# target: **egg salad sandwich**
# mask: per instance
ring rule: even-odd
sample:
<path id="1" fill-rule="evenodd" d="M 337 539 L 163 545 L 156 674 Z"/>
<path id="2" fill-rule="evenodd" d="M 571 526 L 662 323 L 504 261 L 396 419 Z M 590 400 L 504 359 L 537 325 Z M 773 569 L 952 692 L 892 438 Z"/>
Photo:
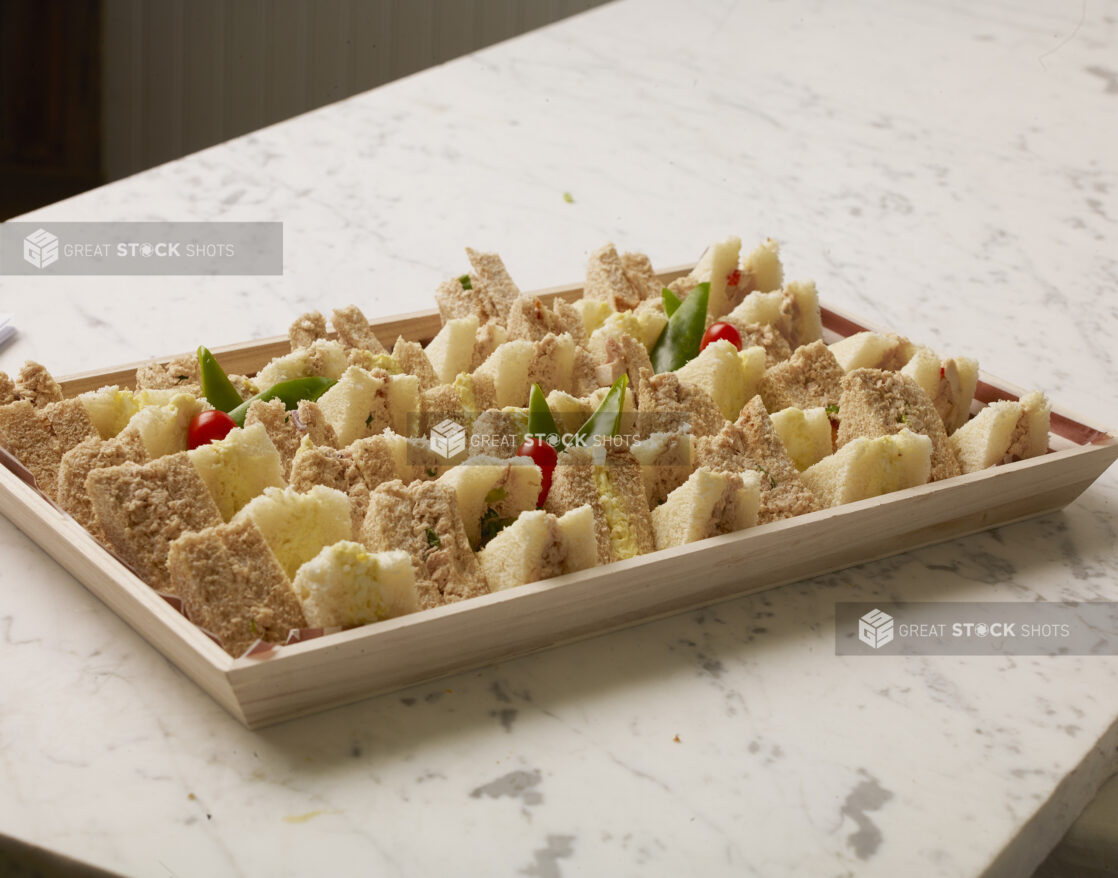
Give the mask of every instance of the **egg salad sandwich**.
<path id="1" fill-rule="evenodd" d="M 655 546 L 650 513 L 639 462 L 625 449 L 608 449 L 600 446 L 595 448 L 571 448 L 560 455 L 543 509 L 558 516 L 584 505 L 589 505 L 593 514 L 598 563 L 628 559 L 654 550 Z"/>
<path id="2" fill-rule="evenodd" d="M 421 609 L 412 561 L 402 549 L 375 553 L 353 540 L 341 540 L 325 547 L 313 558 L 299 567 L 291 585 L 300 603 L 307 625 L 322 628 L 338 627 L 349 628 L 400 616 Z"/>

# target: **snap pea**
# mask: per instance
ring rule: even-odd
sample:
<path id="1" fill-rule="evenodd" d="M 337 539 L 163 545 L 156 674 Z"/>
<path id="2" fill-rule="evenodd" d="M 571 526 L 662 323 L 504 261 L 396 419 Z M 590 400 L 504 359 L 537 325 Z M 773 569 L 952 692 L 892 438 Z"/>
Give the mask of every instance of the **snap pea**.
<path id="1" fill-rule="evenodd" d="M 299 402 L 303 400 L 315 401 L 338 382 L 334 379 L 315 376 L 282 381 L 243 402 L 227 413 L 239 427 L 243 427 L 246 413 L 251 403 L 258 400 L 266 402 L 275 399 L 281 399 L 289 411 L 297 408 Z"/>
<path id="2" fill-rule="evenodd" d="M 613 384 L 598 407 L 574 434 L 563 434 L 547 404 L 541 386 L 533 384 L 530 392 L 528 410 L 528 425 L 525 438 L 537 437 L 553 445 L 557 451 L 561 452 L 572 446 L 587 446 L 593 437 L 599 435 L 611 436 L 617 433 L 621 420 L 624 393 L 628 384 L 628 374 L 622 374 Z"/>
<path id="3" fill-rule="evenodd" d="M 678 297 L 669 289 L 665 287 L 662 290 L 662 300 L 666 315 L 670 318 L 682 303 L 682 300 Z"/>
<path id="4" fill-rule="evenodd" d="M 199 365 L 202 392 L 207 401 L 216 409 L 227 412 L 241 404 L 242 400 L 240 395 L 212 353 L 205 346 L 199 346 L 197 350 L 197 357 Z"/>
<path id="5" fill-rule="evenodd" d="M 526 437 L 536 437 L 546 440 L 550 436 L 559 437 L 561 434 L 553 415 L 548 406 L 542 389 L 539 384 L 533 384 L 530 391 L 528 406 L 528 416 Z"/>
<path id="6" fill-rule="evenodd" d="M 597 435 L 610 436 L 616 435 L 620 425 L 625 391 L 628 383 L 628 375 L 623 373 L 613 384 L 596 410 L 575 434 L 574 445 L 589 445 L 588 440 Z"/>
<path id="7" fill-rule="evenodd" d="M 710 288 L 710 283 L 699 283 L 670 316 L 667 324 L 650 352 L 651 361 L 656 374 L 678 369 L 699 354 L 701 341 L 705 328 Z"/>

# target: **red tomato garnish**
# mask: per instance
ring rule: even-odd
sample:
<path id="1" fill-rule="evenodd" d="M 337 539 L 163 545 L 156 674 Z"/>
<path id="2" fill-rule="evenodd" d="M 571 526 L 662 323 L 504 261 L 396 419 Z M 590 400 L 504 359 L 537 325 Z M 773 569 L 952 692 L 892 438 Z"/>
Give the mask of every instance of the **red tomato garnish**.
<path id="1" fill-rule="evenodd" d="M 731 287 L 735 287 L 740 283 L 741 277 L 741 272 L 739 269 L 735 269 L 727 275 L 727 286 Z"/>
<path id="2" fill-rule="evenodd" d="M 719 322 L 713 324 L 705 331 L 700 344 L 700 351 L 704 350 L 709 344 L 719 340 L 725 340 L 730 342 L 740 351 L 742 348 L 742 340 L 740 334 L 736 328 L 728 323 Z"/>
<path id="3" fill-rule="evenodd" d="M 941 366 L 940 373 L 940 378 L 943 379 L 945 378 L 945 368 Z"/>
<path id="4" fill-rule="evenodd" d="M 541 489 L 536 506 L 541 508 L 547 497 L 551 485 L 553 473 L 556 466 L 558 457 L 556 449 L 546 441 L 538 437 L 532 437 L 525 440 L 517 451 L 517 455 L 528 457 L 540 468 L 542 476 Z"/>
<path id="5" fill-rule="evenodd" d="M 236 425 L 232 418 L 224 412 L 217 410 L 208 410 L 200 413 L 194 417 L 190 423 L 187 436 L 188 448 L 193 449 L 212 442 L 223 439 Z"/>

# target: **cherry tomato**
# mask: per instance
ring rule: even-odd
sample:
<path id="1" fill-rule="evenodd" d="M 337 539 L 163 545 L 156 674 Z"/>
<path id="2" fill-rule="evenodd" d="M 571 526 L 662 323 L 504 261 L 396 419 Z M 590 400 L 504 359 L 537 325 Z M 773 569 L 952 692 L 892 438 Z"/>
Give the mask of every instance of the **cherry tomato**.
<path id="1" fill-rule="evenodd" d="M 187 436 L 188 448 L 193 449 L 212 442 L 223 439 L 236 425 L 234 421 L 227 413 L 217 410 L 208 410 L 200 413 L 194 417 L 190 423 Z"/>
<path id="2" fill-rule="evenodd" d="M 700 351 L 704 350 L 709 344 L 719 340 L 726 340 L 730 342 L 740 351 L 742 348 L 742 340 L 740 334 L 736 328 L 728 323 L 719 322 L 713 324 L 705 331 L 700 344 Z"/>
<path id="3" fill-rule="evenodd" d="M 547 497 L 551 485 L 553 473 L 556 466 L 558 457 L 556 449 L 546 441 L 538 437 L 532 437 L 525 440 L 517 451 L 517 455 L 528 457 L 540 468 L 542 476 L 541 489 L 536 506 L 541 508 Z"/>
<path id="4" fill-rule="evenodd" d="M 736 287 L 740 282 L 742 274 L 740 269 L 735 269 L 727 275 L 727 286 L 732 287 Z"/>

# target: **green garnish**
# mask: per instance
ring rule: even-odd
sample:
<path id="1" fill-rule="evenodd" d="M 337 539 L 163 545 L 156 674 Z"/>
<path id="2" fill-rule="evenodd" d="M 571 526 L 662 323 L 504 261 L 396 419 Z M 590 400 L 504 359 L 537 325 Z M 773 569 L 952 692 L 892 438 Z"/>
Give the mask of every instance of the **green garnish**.
<path id="1" fill-rule="evenodd" d="M 766 468 L 758 464 L 754 467 L 769 478 L 771 488 L 775 488 L 777 484 L 775 479 L 771 475 Z"/>
<path id="2" fill-rule="evenodd" d="M 497 514 L 496 510 L 490 507 L 482 517 L 480 525 L 480 535 L 479 548 L 484 547 L 503 529 L 516 520 L 514 516 L 502 517 Z"/>
<path id="3" fill-rule="evenodd" d="M 257 628 L 256 624 L 255 619 L 250 619 L 250 629 L 251 633 L 256 634 L 257 632 Z"/>
<path id="4" fill-rule="evenodd" d="M 682 303 L 682 300 L 669 289 L 665 287 L 661 291 L 662 301 L 666 315 L 670 318 Z"/>
<path id="5" fill-rule="evenodd" d="M 576 433 L 574 444 L 587 445 L 586 441 L 597 435 L 610 436 L 616 435 L 620 426 L 624 396 L 628 383 L 628 373 L 623 373 L 613 384 L 603 399 L 600 405 Z"/>
<path id="6" fill-rule="evenodd" d="M 472 283 L 468 274 L 464 274 L 458 278 L 458 280 L 463 290 L 472 290 Z"/>
<path id="7" fill-rule="evenodd" d="M 426 528 L 426 539 L 429 547 L 434 548 L 441 548 L 441 543 L 440 538 L 435 530 L 431 528 Z"/>
<path id="8" fill-rule="evenodd" d="M 199 365 L 201 387 L 203 395 L 215 409 L 230 413 L 242 404 L 241 397 L 221 366 L 211 352 L 202 345 L 197 350 L 197 357 Z M 237 426 L 243 426 L 242 422 Z"/>
<path id="9" fill-rule="evenodd" d="M 538 384 L 533 384 L 530 393 L 528 409 L 528 427 L 525 438 L 538 438 L 555 446 L 556 451 L 560 453 L 572 445 L 586 447 L 595 435 L 615 436 L 620 428 L 624 395 L 628 384 L 628 374 L 622 374 L 613 384 L 597 408 L 572 437 L 560 431 L 548 406 L 542 390 Z"/>
<path id="10" fill-rule="evenodd" d="M 373 415 L 371 412 L 367 418 L 366 418 L 365 422 L 365 426 L 367 427 L 371 426 L 373 419 Z"/>
<path id="11" fill-rule="evenodd" d="M 710 284 L 705 282 L 696 286 L 670 316 L 668 322 L 649 353 L 655 373 L 661 373 L 676 370 L 698 356 L 702 337 L 705 331 L 710 289 Z"/>
<path id="12" fill-rule="evenodd" d="M 435 478 L 438 474 L 436 468 L 429 467 L 425 469 L 426 475 L 430 478 Z"/>
<path id="13" fill-rule="evenodd" d="M 337 383 L 336 379 L 313 376 L 279 382 L 268 389 L 242 402 L 227 412 L 239 428 L 244 426 L 244 418 L 251 403 L 258 400 L 266 402 L 276 398 L 283 401 L 287 410 L 295 410 L 301 400 L 315 401 Z"/>
<path id="14" fill-rule="evenodd" d="M 839 412 L 839 404 L 830 404 L 825 407 L 825 413 L 829 415 L 833 415 Z"/>
<path id="15" fill-rule="evenodd" d="M 563 200 L 567 203 L 574 203 L 574 198 L 570 192 L 563 192 Z"/>
<path id="16" fill-rule="evenodd" d="M 547 442 L 549 437 L 560 437 L 561 433 L 547 403 L 542 389 L 539 384 L 533 384 L 529 395 L 526 437 L 535 437 Z"/>
<path id="17" fill-rule="evenodd" d="M 905 413 L 900 414 L 897 419 L 897 423 L 901 423 L 908 424 L 908 412 L 903 412 Z"/>
<path id="18" fill-rule="evenodd" d="M 507 496 L 507 490 L 503 487 L 496 487 L 487 493 L 484 499 L 488 507 L 489 506 L 493 506 L 505 499 Z"/>

